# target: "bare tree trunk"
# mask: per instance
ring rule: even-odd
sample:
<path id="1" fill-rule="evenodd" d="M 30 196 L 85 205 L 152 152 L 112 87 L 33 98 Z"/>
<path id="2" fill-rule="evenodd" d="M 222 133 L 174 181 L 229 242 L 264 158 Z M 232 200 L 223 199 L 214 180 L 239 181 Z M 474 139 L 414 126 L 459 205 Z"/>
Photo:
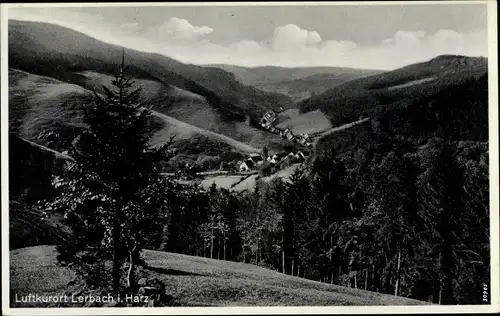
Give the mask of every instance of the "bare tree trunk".
<path id="1" fill-rule="evenodd" d="M 397 268 L 396 273 L 395 290 L 395 296 L 397 296 L 399 295 L 399 291 L 400 273 L 400 268 L 401 254 L 401 250 L 399 250 L 398 253 Z"/>
<path id="2" fill-rule="evenodd" d="M 365 280 L 364 289 L 367 290 L 368 288 L 368 275 L 369 271 L 368 267 L 365 271 Z"/>
<path id="3" fill-rule="evenodd" d="M 293 259 L 292 258 L 291 270 L 291 274 L 293 277 L 294 273 L 294 264 L 295 260 Z"/>
<path id="4" fill-rule="evenodd" d="M 285 252 L 283 249 L 282 254 L 282 273 L 285 274 L 286 274 L 285 265 Z"/>
<path id="5" fill-rule="evenodd" d="M 299 277 L 300 275 L 300 265 L 297 265 L 297 275 L 295 276 Z"/>
<path id="6" fill-rule="evenodd" d="M 116 213 L 114 221 L 113 238 L 113 246 L 114 250 L 112 272 L 113 286 L 113 290 L 117 293 L 120 289 L 120 277 L 121 273 L 120 250 L 121 228 L 121 214 L 122 210 L 121 203 L 121 198 L 117 196 Z"/>
<path id="7" fill-rule="evenodd" d="M 334 280 L 333 263 L 333 234 L 330 239 L 330 263 L 332 266 L 332 270 L 331 275 L 330 284 L 333 284 Z"/>
<path id="8" fill-rule="evenodd" d="M 135 285 L 135 267 L 133 257 L 133 250 L 129 250 L 129 267 L 127 275 L 127 287 L 130 288 L 134 287 Z"/>
<path id="9" fill-rule="evenodd" d="M 223 260 L 226 260 L 226 241 L 224 237 L 223 246 Z"/>
<path id="10" fill-rule="evenodd" d="M 218 250 L 217 248 L 218 252 L 218 260 L 222 259 L 221 258 L 221 251 L 220 242 L 220 238 L 218 241 Z"/>
<path id="11" fill-rule="evenodd" d="M 210 258 L 213 259 L 213 255 L 214 241 L 213 229 L 212 227 L 211 234 L 211 245 L 210 254 Z"/>
<path id="12" fill-rule="evenodd" d="M 259 262 L 260 246 L 260 237 L 259 235 L 257 242 L 257 247 L 256 260 L 257 266 Z"/>
<path id="13" fill-rule="evenodd" d="M 357 290 L 357 274 L 355 274 L 354 277 L 354 286 Z"/>

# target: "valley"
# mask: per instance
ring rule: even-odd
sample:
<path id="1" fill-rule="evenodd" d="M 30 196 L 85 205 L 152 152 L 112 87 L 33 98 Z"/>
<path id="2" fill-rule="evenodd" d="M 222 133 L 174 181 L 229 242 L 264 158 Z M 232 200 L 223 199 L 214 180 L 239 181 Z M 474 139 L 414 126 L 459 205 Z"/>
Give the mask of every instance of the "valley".
<path id="1" fill-rule="evenodd" d="M 181 62 L 167 56 L 113 45 L 68 28 L 48 23 L 9 20 L 9 224 L 11 293 L 25 294 L 37 291 L 58 294 L 90 291 L 85 282 L 113 279 L 113 286 L 122 287 L 111 259 L 129 268 L 126 290 L 145 292 L 151 279 L 180 306 L 312 306 L 476 304 L 482 300 L 476 287 L 489 279 L 489 181 L 488 58 L 446 54 L 389 71 L 334 67 L 247 67 L 224 64 L 195 65 Z M 92 255 L 79 263 L 90 271 L 84 283 L 71 269 L 58 265 L 59 261 L 76 260 L 79 247 Z M 34 307 L 11 302 L 16 307 Z M 123 242 L 123 250 L 112 246 Z"/>

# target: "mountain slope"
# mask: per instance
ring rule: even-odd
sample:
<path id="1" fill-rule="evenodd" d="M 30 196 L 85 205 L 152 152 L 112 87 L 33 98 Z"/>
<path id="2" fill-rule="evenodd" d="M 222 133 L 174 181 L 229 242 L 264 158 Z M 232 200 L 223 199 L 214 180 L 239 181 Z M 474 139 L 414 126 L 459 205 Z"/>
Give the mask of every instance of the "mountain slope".
<path id="1" fill-rule="evenodd" d="M 113 77 L 100 73 L 87 71 L 75 73 L 81 77 L 80 82 L 81 86 L 67 83 L 48 77 L 35 75 L 15 69 L 9 69 L 9 117 L 11 124 L 11 131 L 17 135 L 61 152 L 68 149 L 82 126 L 81 106 L 92 101 L 92 94 L 88 89 L 95 87 L 97 92 L 101 91 L 100 84 L 109 85 Z M 279 151 L 290 143 L 277 135 L 256 129 L 234 119 L 219 108 L 213 107 L 201 96 L 157 81 L 146 79 L 136 79 L 136 84 L 143 88 L 146 104 L 159 104 L 153 107 L 153 113 L 156 117 L 152 142 L 156 144 L 163 143 L 175 134 L 177 140 L 187 139 L 197 135 L 204 135 L 216 141 L 228 144 L 241 153 L 255 152 L 266 146 L 272 151 Z"/>
<path id="2" fill-rule="evenodd" d="M 377 111 L 377 106 L 403 106 L 415 101 L 428 97 L 450 86 L 479 78 L 487 73 L 487 59 L 480 57 L 471 57 L 443 55 L 422 63 L 415 64 L 392 71 L 351 81 L 340 85 L 321 94 L 301 102 L 300 107 L 303 112 L 320 109 L 329 116 L 333 125 L 338 125 L 356 120 L 362 115 L 371 115 Z"/>
<path id="3" fill-rule="evenodd" d="M 246 85 L 253 86 L 263 91 L 279 93 L 289 96 L 294 101 L 298 101 L 323 92 L 345 82 L 356 79 L 373 75 L 379 74 L 384 71 L 334 67 L 307 67 L 289 68 L 269 66 L 251 68 L 238 66 L 218 64 L 216 65 L 210 65 L 210 67 L 218 67 L 234 74 L 239 81 Z"/>
<path id="4" fill-rule="evenodd" d="M 66 83 L 47 77 L 34 75 L 14 69 L 9 69 L 9 123 L 10 131 L 18 136 L 41 144 L 58 151 L 67 150 L 83 125 L 81 107 L 92 100 L 92 93 L 77 85 Z"/>
<path id="5" fill-rule="evenodd" d="M 244 84 L 252 86 L 262 84 L 270 84 L 279 82 L 295 80 L 317 75 L 330 75 L 337 76 L 346 80 L 350 80 L 349 78 L 363 77 L 380 73 L 384 71 L 374 70 L 370 70 L 350 68 L 340 67 L 301 67 L 291 68 L 272 66 L 249 67 L 221 64 L 213 64 L 206 67 L 216 67 L 234 74 L 237 79 Z"/>
<path id="6" fill-rule="evenodd" d="M 105 43 L 73 30 L 52 24 L 9 20 L 9 66 L 36 74 L 48 76 L 67 82 L 78 84 L 84 79 L 79 72 L 84 71 L 93 71 L 111 75 L 116 73 L 121 58 L 122 48 L 118 46 Z M 220 69 L 210 68 L 184 64 L 173 59 L 157 54 L 148 53 L 126 49 L 126 63 L 130 66 L 130 70 L 135 78 L 154 80 L 173 85 L 205 97 L 212 106 L 217 107 L 229 113 L 233 113 L 242 116 L 247 115 L 258 115 L 270 108 L 288 107 L 291 102 L 286 96 L 262 92 L 254 88 L 245 86 L 234 79 L 234 75 Z"/>
<path id="7" fill-rule="evenodd" d="M 167 294 L 171 295 L 183 306 L 312 306 L 379 305 L 423 305 L 428 303 L 410 299 L 318 282 L 282 274 L 278 272 L 245 263 L 218 260 L 157 251 L 145 250 L 142 255 L 149 267 L 145 269 L 153 276 L 165 282 Z M 63 294 L 67 289 L 67 285 L 74 277 L 70 270 L 56 265 L 56 252 L 53 246 L 39 246 L 12 250 L 10 254 L 11 276 L 11 289 L 20 296 L 30 293 Z M 38 275 L 31 279 L 30 275 Z"/>

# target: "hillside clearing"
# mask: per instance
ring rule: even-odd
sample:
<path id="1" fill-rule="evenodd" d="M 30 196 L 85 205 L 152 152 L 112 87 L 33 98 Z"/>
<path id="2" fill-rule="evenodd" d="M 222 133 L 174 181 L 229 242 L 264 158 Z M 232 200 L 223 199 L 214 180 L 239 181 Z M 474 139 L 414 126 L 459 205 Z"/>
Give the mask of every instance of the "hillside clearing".
<path id="1" fill-rule="evenodd" d="M 163 120 L 168 124 L 174 125 L 184 130 L 185 131 L 189 131 L 216 139 L 226 143 L 239 150 L 249 153 L 256 153 L 260 152 L 259 149 L 253 147 L 244 143 L 235 140 L 229 137 L 206 130 L 189 124 L 176 119 L 161 113 L 154 111 L 152 111 L 154 115 Z"/>
<path id="2" fill-rule="evenodd" d="M 388 87 L 388 88 L 386 89 L 391 90 L 408 87 L 424 83 L 432 81 L 436 79 L 436 77 L 431 77 L 429 78 L 425 78 L 417 80 L 413 80 L 406 83 L 401 84 Z"/>
<path id="3" fill-rule="evenodd" d="M 367 122 L 370 118 L 363 118 L 363 119 L 353 122 L 341 125 L 330 129 L 325 131 L 318 136 L 315 141 L 316 144 L 322 137 L 329 135 L 333 133 L 347 129 L 357 125 L 360 124 Z"/>
<path id="4" fill-rule="evenodd" d="M 145 250 L 142 255 L 148 265 L 151 274 L 165 282 L 167 293 L 174 296 L 182 306 L 311 306 L 380 305 L 421 305 L 429 303 L 420 301 L 313 281 L 291 276 L 249 264 L 211 259 L 157 251 Z M 65 268 L 56 265 L 56 252 L 54 246 L 35 246 L 10 251 L 10 266 L 11 294 L 21 295 L 40 292 L 54 294 L 61 293 L 74 275 Z"/>
<path id="5" fill-rule="evenodd" d="M 222 176 L 209 177 L 202 180 L 201 185 L 204 189 L 209 189 L 212 184 L 214 184 L 219 188 L 223 188 L 229 190 L 234 185 L 240 181 L 241 179 L 245 177 L 246 176 L 234 175 L 220 175 Z"/>
<path id="6" fill-rule="evenodd" d="M 303 133 L 312 134 L 319 133 L 328 129 L 332 127 L 332 126 L 328 118 L 319 110 L 315 110 L 296 116 L 284 121 L 277 125 L 277 127 L 282 129 L 289 128 L 294 135 L 299 135 Z"/>
<path id="7" fill-rule="evenodd" d="M 251 175 L 224 175 L 212 177 L 208 177 L 202 180 L 201 184 L 204 189 L 208 189 L 214 182 L 217 187 L 240 192 L 245 191 L 250 191 L 254 190 L 257 180 L 261 177 L 257 174 L 253 174 Z M 281 178 L 283 181 L 288 182 L 290 177 L 297 168 L 301 166 L 301 163 L 296 163 L 285 168 L 269 176 L 260 178 L 265 182 L 269 182 L 276 178 Z"/>

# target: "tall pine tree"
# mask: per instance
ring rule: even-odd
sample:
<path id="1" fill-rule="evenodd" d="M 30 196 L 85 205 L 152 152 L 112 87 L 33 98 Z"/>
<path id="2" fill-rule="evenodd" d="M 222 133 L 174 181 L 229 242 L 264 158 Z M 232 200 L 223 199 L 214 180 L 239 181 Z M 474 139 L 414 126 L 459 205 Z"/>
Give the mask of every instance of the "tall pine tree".
<path id="1" fill-rule="evenodd" d="M 166 158 L 166 148 L 168 144 L 158 147 L 150 146 L 149 141 L 151 134 L 151 112 L 143 107 L 140 96 L 141 88 L 132 89 L 134 82 L 126 75 L 123 54 L 120 72 L 112 82 L 112 88 L 103 86 L 103 97 L 94 91 L 95 102 L 85 106 L 83 120 L 87 127 L 75 141 L 71 154 L 74 160 L 68 165 L 63 175 L 55 178 L 52 184 L 61 192 L 58 197 L 46 203 L 46 211 L 60 210 L 64 212 L 66 223 L 74 230 L 73 238 L 68 245 L 57 246 L 59 262 L 75 269 L 84 279 L 88 285 L 107 288 L 111 287 L 114 293 L 122 291 L 124 278 L 128 288 L 134 288 L 135 273 L 141 250 L 149 239 L 152 233 L 163 229 L 162 223 L 166 216 L 166 190 L 167 180 L 159 176 L 160 161 Z M 128 269 L 123 266 L 127 261 Z"/>

